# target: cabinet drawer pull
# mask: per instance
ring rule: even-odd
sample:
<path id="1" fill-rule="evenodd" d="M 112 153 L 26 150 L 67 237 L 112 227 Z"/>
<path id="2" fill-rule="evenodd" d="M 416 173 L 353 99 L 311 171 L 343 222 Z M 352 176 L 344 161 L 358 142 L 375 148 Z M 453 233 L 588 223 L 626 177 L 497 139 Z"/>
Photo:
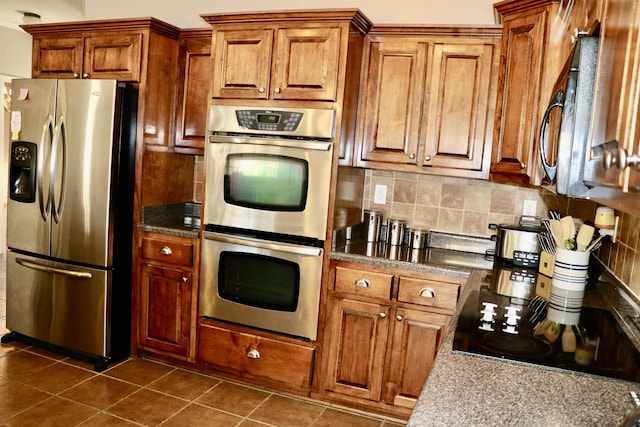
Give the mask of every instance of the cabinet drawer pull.
<path id="1" fill-rule="evenodd" d="M 419 291 L 419 295 L 422 297 L 429 298 L 434 298 L 436 297 L 436 293 L 434 289 L 432 288 L 427 288 L 424 288 Z"/>
<path id="2" fill-rule="evenodd" d="M 404 319 L 402 315 L 397 315 L 396 318 L 398 321 L 403 321 Z"/>
<path id="3" fill-rule="evenodd" d="M 254 359 L 258 359 L 260 358 L 260 354 L 258 350 L 254 348 L 253 348 L 249 350 L 246 355 L 249 358 Z"/>
<path id="4" fill-rule="evenodd" d="M 160 254 L 170 256 L 168 255 L 172 255 L 172 251 L 171 248 L 165 245 L 159 251 Z"/>
<path id="5" fill-rule="evenodd" d="M 360 278 L 362 279 L 357 279 L 355 282 L 355 286 L 357 287 L 361 287 L 368 288 L 371 286 L 370 281 L 364 278 Z"/>

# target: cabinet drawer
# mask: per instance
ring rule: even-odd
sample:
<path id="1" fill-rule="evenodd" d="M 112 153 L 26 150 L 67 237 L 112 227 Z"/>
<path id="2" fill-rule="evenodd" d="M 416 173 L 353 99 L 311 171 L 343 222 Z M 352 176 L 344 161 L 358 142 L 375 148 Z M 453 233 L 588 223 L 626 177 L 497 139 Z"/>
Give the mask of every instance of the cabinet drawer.
<path id="1" fill-rule="evenodd" d="M 244 333 L 232 331 L 214 326 L 201 324 L 198 352 L 198 359 L 204 362 L 213 364 L 219 367 L 287 383 L 302 387 L 309 387 L 314 352 L 313 348 Z"/>
<path id="2" fill-rule="evenodd" d="M 142 257 L 147 259 L 175 265 L 192 266 L 193 260 L 193 243 L 187 242 L 180 242 L 142 237 Z"/>
<path id="3" fill-rule="evenodd" d="M 348 268 L 336 267 L 335 292 L 346 292 L 362 296 L 382 298 L 390 298 L 390 292 L 393 275 L 391 274 L 372 272 Z"/>
<path id="4" fill-rule="evenodd" d="M 425 306 L 442 308 L 444 309 L 455 310 L 459 294 L 460 285 L 456 283 L 451 283 L 404 277 L 400 277 L 398 295 L 398 301 L 403 302 L 417 304 Z"/>

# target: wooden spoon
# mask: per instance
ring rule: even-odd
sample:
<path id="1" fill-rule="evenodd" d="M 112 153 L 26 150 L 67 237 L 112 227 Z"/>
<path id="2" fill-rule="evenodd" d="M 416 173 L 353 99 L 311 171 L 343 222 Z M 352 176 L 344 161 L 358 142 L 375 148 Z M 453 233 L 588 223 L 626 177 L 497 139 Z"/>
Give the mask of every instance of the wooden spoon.
<path id="1" fill-rule="evenodd" d="M 561 225 L 559 220 L 551 219 L 550 218 L 549 223 L 551 233 L 556 245 L 556 247 L 560 248 L 564 248 L 563 231 L 562 225 Z"/>
<path id="2" fill-rule="evenodd" d="M 562 228 L 562 241 L 564 247 L 564 242 L 569 239 L 575 239 L 575 224 L 571 216 L 565 216 L 560 219 L 560 223 Z"/>
<path id="3" fill-rule="evenodd" d="M 582 224 L 579 229 L 576 239 L 577 249 L 579 251 L 585 251 L 591 242 L 595 231 L 594 227 L 586 224 Z"/>

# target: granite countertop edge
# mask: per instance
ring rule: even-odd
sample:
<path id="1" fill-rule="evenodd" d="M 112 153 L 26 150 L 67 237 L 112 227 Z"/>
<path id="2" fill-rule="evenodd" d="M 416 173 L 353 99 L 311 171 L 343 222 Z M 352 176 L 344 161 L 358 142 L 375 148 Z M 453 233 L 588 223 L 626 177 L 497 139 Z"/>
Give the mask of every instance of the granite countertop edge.
<path id="1" fill-rule="evenodd" d="M 141 223 L 137 225 L 137 229 L 146 232 L 151 232 L 158 233 L 180 237 L 195 239 L 200 239 L 200 230 L 186 227 L 182 225 L 172 224 L 159 224 Z"/>
<path id="2" fill-rule="evenodd" d="M 431 371 L 407 425 L 412 426 L 511 426 L 566 426 L 570 425 L 591 426 L 619 426 L 634 407 L 629 392 L 638 390 L 640 386 L 613 379 L 606 379 L 585 374 L 572 373 L 544 367 L 454 352 L 452 348 L 457 318 L 466 298 L 472 290 L 479 288 L 490 271 L 478 270 L 472 272 L 462 295 L 456 312 L 448 329 Z"/>
<path id="3" fill-rule="evenodd" d="M 387 259 L 378 257 L 374 257 L 358 254 L 354 254 L 332 251 L 330 257 L 333 260 L 345 261 L 384 267 L 397 268 L 409 271 L 423 272 L 447 275 L 457 277 L 468 277 L 470 273 L 470 269 L 432 263 L 415 263 L 404 261 Z"/>

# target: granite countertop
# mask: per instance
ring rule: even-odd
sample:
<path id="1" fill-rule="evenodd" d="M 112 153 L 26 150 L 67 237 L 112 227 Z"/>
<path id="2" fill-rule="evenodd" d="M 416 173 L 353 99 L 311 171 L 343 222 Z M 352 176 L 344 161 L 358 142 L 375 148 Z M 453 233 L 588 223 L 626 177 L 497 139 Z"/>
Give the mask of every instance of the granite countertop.
<path id="1" fill-rule="evenodd" d="M 514 426 L 618 426 L 634 408 L 629 392 L 640 390 L 640 385 L 615 380 L 604 379 L 586 374 L 572 373 L 541 367 L 453 352 L 452 347 L 457 318 L 467 296 L 475 289 L 479 289 L 490 270 L 476 270 L 471 273 L 456 312 L 435 361 L 431 372 L 407 426 Z M 602 304 L 614 304 L 612 313 L 623 322 L 631 309 L 628 305 L 629 301 L 615 285 L 605 282 L 599 282 L 593 292 L 597 292 Z M 637 348 L 639 344 L 636 328 L 626 323 L 623 327 Z"/>
<path id="2" fill-rule="evenodd" d="M 200 235 L 200 231 L 199 227 L 189 226 L 185 226 L 185 215 L 192 215 L 186 203 L 173 204 L 154 206 L 147 206 L 143 208 L 142 222 L 137 224 L 137 228 L 142 231 L 159 233 L 181 237 L 199 239 Z"/>

